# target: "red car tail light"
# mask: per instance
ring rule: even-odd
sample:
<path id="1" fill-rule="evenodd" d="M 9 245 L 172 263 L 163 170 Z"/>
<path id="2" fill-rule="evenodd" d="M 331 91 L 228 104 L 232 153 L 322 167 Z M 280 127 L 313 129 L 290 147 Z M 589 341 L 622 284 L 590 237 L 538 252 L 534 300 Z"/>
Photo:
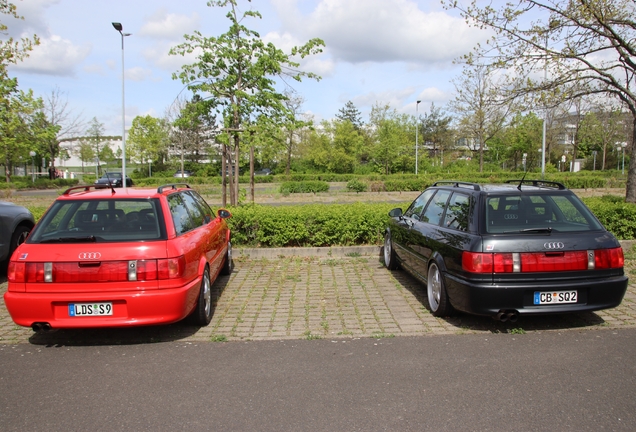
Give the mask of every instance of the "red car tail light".
<path id="1" fill-rule="evenodd" d="M 183 276 L 185 272 L 185 266 L 186 264 L 184 255 L 176 258 L 161 259 L 157 261 L 158 279 L 172 279 L 179 278 Z"/>
<path id="2" fill-rule="evenodd" d="M 24 283 L 26 278 L 26 263 L 22 262 L 13 262 L 13 261 L 9 263 L 7 274 L 7 278 L 9 282 L 16 283 Z"/>
<path id="3" fill-rule="evenodd" d="M 624 257 L 622 248 L 618 248 L 608 249 L 603 249 L 594 251 L 594 263 L 596 269 L 622 268 L 624 265 Z"/>
<path id="4" fill-rule="evenodd" d="M 594 251 L 537 252 L 533 253 L 486 253 L 464 252 L 462 256 L 462 268 L 466 271 L 472 273 L 512 273 L 521 272 L 526 273 L 541 272 L 575 271 L 616 268 L 622 268 L 624 264 L 624 259 L 622 247 L 611 249 L 602 249 Z"/>

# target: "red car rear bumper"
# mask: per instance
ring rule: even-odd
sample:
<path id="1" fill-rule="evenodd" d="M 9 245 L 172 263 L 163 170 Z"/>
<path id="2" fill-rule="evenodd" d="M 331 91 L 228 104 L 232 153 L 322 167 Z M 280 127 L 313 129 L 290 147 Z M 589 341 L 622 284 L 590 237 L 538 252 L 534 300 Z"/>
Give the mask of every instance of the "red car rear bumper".
<path id="1" fill-rule="evenodd" d="M 74 328 L 117 327 L 162 324 L 166 324 L 178 321 L 186 317 L 194 308 L 198 299 L 199 290 L 201 279 L 198 278 L 185 286 L 168 289 L 147 290 L 142 292 L 73 293 L 40 293 L 6 292 L 4 298 L 7 309 L 15 323 L 22 326 L 30 327 L 35 323 L 48 323 L 53 328 Z M 69 304 L 88 303 L 102 303 L 107 302 L 112 303 L 113 314 L 108 316 L 87 316 L 71 317 L 69 311 Z"/>

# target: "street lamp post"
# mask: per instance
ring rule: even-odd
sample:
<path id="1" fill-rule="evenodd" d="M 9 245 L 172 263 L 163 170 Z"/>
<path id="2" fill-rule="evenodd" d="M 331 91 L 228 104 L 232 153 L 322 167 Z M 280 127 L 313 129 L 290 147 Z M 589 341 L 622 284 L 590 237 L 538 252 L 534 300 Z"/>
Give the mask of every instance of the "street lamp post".
<path id="1" fill-rule="evenodd" d="M 29 151 L 31 152 L 29 153 L 32 159 L 32 174 L 31 172 L 32 179 L 32 183 L 34 183 L 35 174 L 34 167 L 34 158 L 36 154 L 37 153 L 33 151 Z"/>
<path id="2" fill-rule="evenodd" d="M 122 187 L 125 191 L 127 185 L 126 184 L 126 152 L 125 129 L 125 97 L 124 54 L 124 37 L 132 34 L 123 32 L 123 27 L 121 23 L 113 22 L 112 24 L 115 29 L 119 32 L 121 36 L 122 58 Z"/>
<path id="3" fill-rule="evenodd" d="M 418 173 L 418 149 L 419 151 L 418 140 L 419 120 L 418 107 L 421 102 L 421 100 L 417 100 L 416 103 L 416 151 L 415 172 L 416 176 Z"/>

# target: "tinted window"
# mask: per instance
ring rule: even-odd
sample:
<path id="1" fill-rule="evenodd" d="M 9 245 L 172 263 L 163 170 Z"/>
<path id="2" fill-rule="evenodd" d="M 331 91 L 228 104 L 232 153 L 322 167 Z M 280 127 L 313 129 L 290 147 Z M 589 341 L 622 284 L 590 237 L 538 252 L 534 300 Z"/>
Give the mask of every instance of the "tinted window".
<path id="1" fill-rule="evenodd" d="M 204 215 L 209 217 L 209 221 L 210 220 L 214 217 L 212 217 L 213 213 L 211 209 L 205 200 L 197 193 L 193 191 L 189 191 L 188 193 L 191 194 L 194 199 L 198 204 L 202 211 Z"/>
<path id="2" fill-rule="evenodd" d="M 449 191 L 442 190 L 437 193 L 426 208 L 425 212 L 422 218 L 422 222 L 427 222 L 435 225 L 439 225 L 450 193 Z"/>
<path id="3" fill-rule="evenodd" d="M 524 193 L 516 196 L 492 196 L 487 198 L 486 214 L 487 232 L 500 233 L 506 231 L 517 231 L 526 229 L 547 228 L 557 231 L 586 231 L 602 229 L 587 207 L 574 195 L 554 194 L 534 194 Z"/>
<path id="4" fill-rule="evenodd" d="M 189 213 L 181 193 L 176 193 L 168 196 L 168 202 L 176 233 L 179 235 L 192 230 L 195 226 L 195 224 Z"/>
<path id="5" fill-rule="evenodd" d="M 140 200 L 128 199 L 124 200 L 111 199 L 107 200 L 84 200 L 56 201 L 47 212 L 36 229 L 29 238 L 31 243 L 48 242 L 71 243 L 85 240 L 90 237 L 95 237 L 95 242 L 153 240 L 165 238 L 165 230 L 161 222 L 159 201 L 155 200 Z"/>
<path id="6" fill-rule="evenodd" d="M 470 197 L 464 194 L 454 193 L 449 202 L 447 208 L 444 222 L 444 226 L 449 228 L 456 229 L 463 231 L 467 231 L 468 229 L 470 205 Z"/>
<path id="7" fill-rule="evenodd" d="M 185 204 L 188 209 L 193 222 L 193 226 L 196 227 L 201 226 L 205 224 L 205 218 L 206 214 L 199 204 L 190 193 L 185 192 L 181 194 Z"/>
<path id="8" fill-rule="evenodd" d="M 423 210 L 430 199 L 436 191 L 430 189 L 423 192 L 410 206 L 405 213 L 405 217 L 412 217 L 420 221 L 420 216 Z"/>

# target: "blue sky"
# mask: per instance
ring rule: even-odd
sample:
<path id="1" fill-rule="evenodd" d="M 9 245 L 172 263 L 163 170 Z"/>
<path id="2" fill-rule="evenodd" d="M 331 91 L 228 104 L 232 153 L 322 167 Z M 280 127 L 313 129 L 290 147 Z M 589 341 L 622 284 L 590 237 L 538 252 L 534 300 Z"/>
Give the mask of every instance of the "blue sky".
<path id="1" fill-rule="evenodd" d="M 363 114 L 364 121 L 374 104 L 387 104 L 401 112 L 415 114 L 415 100 L 423 100 L 418 110 L 422 115 L 431 105 L 442 106 L 452 98 L 454 89 L 451 80 L 459 76 L 462 69 L 452 61 L 472 49 L 475 44 L 485 40 L 486 34 L 468 26 L 456 13 L 444 10 L 438 1 L 412 0 L 257 0 L 250 2 L 239 0 L 240 9 L 252 8 L 260 12 L 264 18 L 245 21 L 247 27 L 258 31 L 263 39 L 286 51 L 315 37 L 323 39 L 326 44 L 324 52 L 303 62 L 301 67 L 323 77 L 319 82 L 308 80 L 294 84 L 294 90 L 304 99 L 303 110 L 317 121 L 332 118 L 350 99 Z M 6 16 L 0 18 L 9 28 L 9 35 L 15 37 L 37 34 L 42 42 L 25 62 L 10 68 L 10 74 L 17 77 L 21 89 L 33 89 L 36 95 L 45 97 L 58 88 L 72 112 L 88 121 L 94 117 L 104 124 L 107 134 L 121 134 L 121 37 L 110 23 L 120 22 L 131 36 L 125 38 L 125 95 L 127 128 L 136 115 L 162 116 L 183 90 L 184 84 L 170 77 L 192 59 L 167 55 L 170 47 L 183 42 L 183 35 L 198 30 L 205 36 L 216 36 L 226 32 L 229 26 L 226 9 L 206 6 L 206 0 L 91 0 L 13 0 L 25 21 L 18 21 Z"/>

